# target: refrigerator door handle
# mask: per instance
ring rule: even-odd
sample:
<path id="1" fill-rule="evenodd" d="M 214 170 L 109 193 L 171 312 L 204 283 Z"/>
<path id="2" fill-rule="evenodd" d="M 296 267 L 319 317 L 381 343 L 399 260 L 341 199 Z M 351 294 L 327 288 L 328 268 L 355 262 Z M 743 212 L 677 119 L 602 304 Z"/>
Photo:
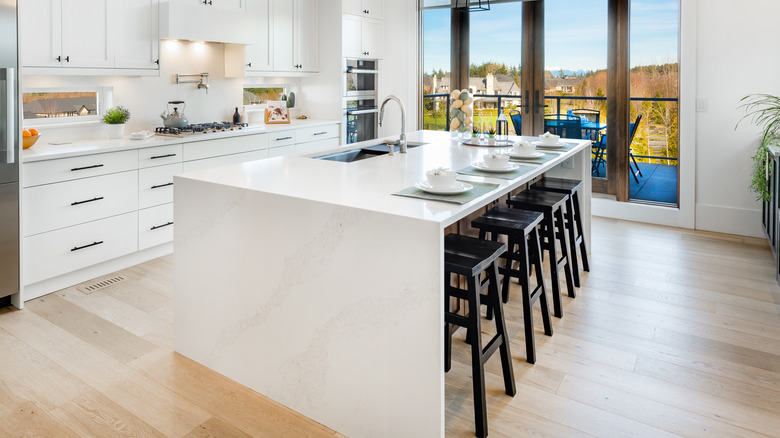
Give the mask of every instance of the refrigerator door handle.
<path id="1" fill-rule="evenodd" d="M 7 146 L 5 163 L 11 164 L 15 162 L 15 150 L 14 139 L 16 130 L 15 119 L 16 108 L 15 107 L 15 97 L 14 70 L 13 68 L 7 68 L 6 71 L 6 115 L 6 146 Z"/>

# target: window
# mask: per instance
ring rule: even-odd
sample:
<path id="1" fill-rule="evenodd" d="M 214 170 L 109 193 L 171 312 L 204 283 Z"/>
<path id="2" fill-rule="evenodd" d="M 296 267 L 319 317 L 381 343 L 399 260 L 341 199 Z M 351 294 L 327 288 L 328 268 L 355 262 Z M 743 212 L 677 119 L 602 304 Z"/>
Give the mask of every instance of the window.
<path id="1" fill-rule="evenodd" d="M 23 114 L 24 121 L 34 125 L 73 123 L 88 121 L 97 121 L 105 111 L 106 101 L 110 99 L 112 93 L 110 88 L 98 88 L 96 89 L 35 89 L 23 90 L 22 96 Z"/>
<path id="2" fill-rule="evenodd" d="M 243 105 L 264 105 L 269 101 L 287 100 L 286 86 L 271 86 L 267 87 L 245 86 L 243 89 Z"/>

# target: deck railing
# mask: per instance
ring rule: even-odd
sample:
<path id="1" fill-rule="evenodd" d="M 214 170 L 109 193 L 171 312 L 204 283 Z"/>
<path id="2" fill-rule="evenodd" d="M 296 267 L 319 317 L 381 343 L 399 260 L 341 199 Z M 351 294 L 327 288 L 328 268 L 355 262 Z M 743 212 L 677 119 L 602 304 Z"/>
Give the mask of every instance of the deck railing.
<path id="1" fill-rule="evenodd" d="M 641 122 L 644 126 L 643 135 L 636 136 L 631 146 L 636 148 L 634 156 L 644 161 L 666 162 L 664 164 L 676 164 L 678 139 L 676 131 L 678 98 L 646 97 L 630 97 L 631 102 L 636 106 L 633 112 L 644 114 Z M 508 116 L 509 112 L 515 109 L 522 110 L 521 95 L 500 94 L 496 95 L 474 94 L 475 103 L 474 120 L 483 123 L 495 123 L 499 108 Z M 561 114 L 571 109 L 589 107 L 601 110 L 601 122 L 606 122 L 606 97 L 599 96 L 545 95 L 545 114 Z M 448 130 L 450 119 L 448 100 L 449 93 L 425 94 L 423 98 L 423 108 L 424 114 L 423 129 L 440 130 Z M 666 155 L 658 155 L 651 153 L 654 145 L 658 149 L 666 149 Z M 660 131 L 662 133 L 653 135 L 652 130 Z M 659 122 L 648 125 L 648 120 Z M 510 131 L 514 132 L 513 127 L 510 122 Z M 585 102 L 591 103 L 586 107 Z M 486 104 L 492 108 L 485 108 Z M 672 104 L 671 108 L 666 104 Z"/>

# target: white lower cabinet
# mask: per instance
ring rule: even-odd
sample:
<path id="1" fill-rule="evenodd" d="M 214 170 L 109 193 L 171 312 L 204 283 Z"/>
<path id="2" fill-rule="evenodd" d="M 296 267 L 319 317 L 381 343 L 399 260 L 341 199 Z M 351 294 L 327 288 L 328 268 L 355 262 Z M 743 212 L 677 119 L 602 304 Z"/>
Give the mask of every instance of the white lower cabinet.
<path id="1" fill-rule="evenodd" d="M 138 215 L 138 249 L 142 250 L 156 246 L 173 240 L 173 204 L 169 203 L 149 208 L 139 210 Z"/>
<path id="2" fill-rule="evenodd" d="M 138 247 L 137 233 L 138 211 L 128 213 L 24 238 L 23 242 L 24 284 L 31 284 L 134 252 Z"/>
<path id="3" fill-rule="evenodd" d="M 138 171 L 126 172 L 33 187 L 25 188 L 23 208 L 24 226 L 24 235 L 29 236 L 103 218 L 133 211 L 138 209 Z"/>
<path id="4" fill-rule="evenodd" d="M 177 163 L 168 165 L 141 169 L 138 172 L 138 208 L 142 209 L 173 202 L 173 176 L 182 172 L 182 163 Z"/>

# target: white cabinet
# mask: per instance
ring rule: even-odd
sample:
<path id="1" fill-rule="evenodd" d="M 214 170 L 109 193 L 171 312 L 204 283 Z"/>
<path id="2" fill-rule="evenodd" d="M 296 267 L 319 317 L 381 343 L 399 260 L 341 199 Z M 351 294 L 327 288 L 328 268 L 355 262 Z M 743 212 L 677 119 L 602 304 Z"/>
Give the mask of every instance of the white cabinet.
<path id="1" fill-rule="evenodd" d="M 251 16 L 255 19 L 255 26 L 252 31 L 253 43 L 245 47 L 245 68 L 247 72 L 266 71 L 271 71 L 273 67 L 271 49 L 271 31 L 272 27 L 271 18 L 271 4 L 270 0 L 257 0 L 247 5 L 247 14 Z"/>
<path id="2" fill-rule="evenodd" d="M 350 14 L 375 18 L 383 18 L 383 0 L 343 0 L 343 12 Z"/>
<path id="3" fill-rule="evenodd" d="M 115 15 L 112 10 L 117 3 L 107 0 L 27 0 L 19 2 L 20 40 L 23 67 L 111 68 L 114 66 L 114 41 L 112 37 Z"/>
<path id="4" fill-rule="evenodd" d="M 319 46 L 318 33 L 318 0 L 273 0 L 272 6 L 273 12 L 273 70 L 281 72 L 318 72 L 318 51 Z"/>
<path id="5" fill-rule="evenodd" d="M 342 37 L 343 47 L 342 45 L 343 56 L 353 58 L 365 58 L 382 59 L 384 55 L 383 44 L 383 21 L 368 19 L 344 14 L 343 19 Z"/>
<path id="6" fill-rule="evenodd" d="M 114 67 L 124 69 L 157 69 L 159 65 L 159 0 L 124 0 L 114 4 L 117 16 L 122 18 L 116 24 L 115 38 L 116 42 L 116 54 Z"/>

